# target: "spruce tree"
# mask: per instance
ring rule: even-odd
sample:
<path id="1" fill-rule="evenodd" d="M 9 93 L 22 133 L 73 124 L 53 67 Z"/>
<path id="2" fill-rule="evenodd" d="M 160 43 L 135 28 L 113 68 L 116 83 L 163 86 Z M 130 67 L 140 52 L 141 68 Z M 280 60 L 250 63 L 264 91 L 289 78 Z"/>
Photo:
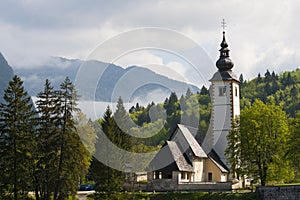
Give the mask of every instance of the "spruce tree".
<path id="1" fill-rule="evenodd" d="M 240 87 L 243 87 L 244 85 L 244 79 L 243 74 L 240 74 L 239 79 L 240 83 Z"/>
<path id="2" fill-rule="evenodd" d="M 188 88 L 186 94 L 186 98 L 189 99 L 193 94 L 190 89 L 191 88 Z"/>
<path id="3" fill-rule="evenodd" d="M 133 127 L 134 127 L 134 123 L 133 123 L 124 106 L 123 101 L 121 97 L 119 97 L 116 110 L 113 116 L 114 120 L 116 124 L 115 136 L 117 139 L 113 142 L 121 148 L 125 150 L 130 150 L 131 146 L 131 138 L 129 134 L 130 129 Z"/>
<path id="4" fill-rule="evenodd" d="M 13 199 L 17 200 L 26 197 L 29 190 L 31 190 L 32 181 L 31 177 L 36 150 L 35 119 L 36 115 L 33 109 L 33 105 L 31 99 L 28 95 L 23 86 L 23 82 L 18 76 L 14 76 L 12 80 L 9 83 L 8 87 L 5 91 L 4 98 L 4 103 L 1 103 L 0 110 L 0 174 L 0 184 L 2 192 L 4 189 L 4 194 L 13 194 Z"/>
<path id="5" fill-rule="evenodd" d="M 118 160 L 123 158 L 118 157 L 114 157 L 117 155 L 112 152 L 108 152 L 109 147 L 103 147 L 102 145 L 110 145 L 106 143 L 104 144 L 101 140 L 101 134 L 105 134 L 105 135 L 110 141 L 116 145 L 122 141 L 120 137 L 117 133 L 118 133 L 118 128 L 115 122 L 111 111 L 109 107 L 107 107 L 106 111 L 103 118 L 100 123 L 102 131 L 99 133 L 98 138 L 95 145 L 95 154 L 92 160 L 90 170 L 90 176 L 95 182 L 95 189 L 97 193 L 104 192 L 108 200 L 110 199 L 112 194 L 121 191 L 124 183 L 124 174 L 116 169 L 112 169 L 109 165 L 109 162 L 118 162 Z M 105 160 L 105 164 L 96 159 L 100 157 Z"/>
<path id="6" fill-rule="evenodd" d="M 261 83 L 262 82 L 262 78 L 260 73 L 258 73 L 257 80 L 256 79 L 257 84 Z"/>
<path id="7" fill-rule="evenodd" d="M 201 89 L 201 90 L 200 94 L 203 95 L 209 95 L 209 92 L 207 88 L 203 85 Z"/>
<path id="8" fill-rule="evenodd" d="M 177 127 L 177 124 L 181 123 L 181 111 L 179 103 L 177 96 L 175 92 L 172 92 L 167 102 L 166 100 L 163 106 L 166 110 L 167 117 L 165 127 L 167 131 L 167 138 L 164 139 L 166 139 L 174 132 Z"/>
<path id="9" fill-rule="evenodd" d="M 57 156 L 59 139 L 59 128 L 57 124 L 60 119 L 57 107 L 58 104 L 57 91 L 54 91 L 49 80 L 47 79 L 44 86 L 44 90 L 37 95 L 38 99 L 36 103 L 39 115 L 38 126 L 38 137 L 37 139 L 39 156 L 38 160 L 36 164 L 36 171 L 35 175 L 36 179 L 35 184 L 35 194 L 37 199 L 49 200 L 54 189 L 55 181 L 55 172 L 58 164 L 57 160 Z"/>
<path id="10" fill-rule="evenodd" d="M 265 74 L 265 79 L 266 83 L 268 83 L 272 81 L 272 77 L 271 74 L 267 68 L 267 70 Z"/>
<path id="11" fill-rule="evenodd" d="M 79 178 L 82 174 L 85 174 L 89 165 L 89 155 L 87 151 L 81 142 L 76 130 L 75 124 L 74 113 L 78 111 L 77 104 L 76 102 L 78 98 L 78 96 L 74 86 L 68 77 L 66 77 L 65 81 L 61 84 L 59 93 L 58 94 L 58 102 L 57 106 L 60 118 L 55 125 L 59 128 L 58 157 L 58 165 L 55 177 L 54 200 L 61 200 L 66 198 L 70 195 L 74 196 L 76 195 Z"/>

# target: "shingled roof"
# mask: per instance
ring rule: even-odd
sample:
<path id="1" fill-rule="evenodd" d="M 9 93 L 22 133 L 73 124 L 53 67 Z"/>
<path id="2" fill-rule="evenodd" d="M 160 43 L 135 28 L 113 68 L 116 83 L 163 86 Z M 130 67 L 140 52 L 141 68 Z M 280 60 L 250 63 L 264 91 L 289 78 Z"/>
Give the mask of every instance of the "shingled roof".
<path id="1" fill-rule="evenodd" d="M 167 144 L 170 150 L 174 160 L 180 172 L 181 171 L 193 171 L 193 169 L 192 165 L 188 163 L 184 156 L 177 145 L 176 142 L 172 141 L 167 141 Z"/>
<path id="2" fill-rule="evenodd" d="M 175 141 L 167 141 L 154 158 L 151 162 L 150 164 L 150 168 L 155 170 L 166 171 L 185 171 L 192 172 L 193 168 L 191 164 L 189 163 L 188 162 L 184 156 L 184 155 L 180 150 Z"/>
<path id="3" fill-rule="evenodd" d="M 183 135 L 185 139 L 188 143 L 195 156 L 199 157 L 200 158 L 207 158 L 207 156 L 206 154 L 194 137 L 188 127 L 184 125 L 180 124 L 177 125 L 179 129 Z"/>

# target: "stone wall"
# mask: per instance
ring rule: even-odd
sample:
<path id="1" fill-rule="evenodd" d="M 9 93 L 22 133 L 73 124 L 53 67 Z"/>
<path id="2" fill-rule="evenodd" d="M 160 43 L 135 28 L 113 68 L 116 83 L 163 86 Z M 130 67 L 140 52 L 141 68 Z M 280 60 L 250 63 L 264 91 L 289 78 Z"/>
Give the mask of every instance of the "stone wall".
<path id="1" fill-rule="evenodd" d="M 300 185 L 296 186 L 264 186 L 258 187 L 257 186 L 256 191 L 260 197 L 261 200 L 299 200 L 300 198 Z"/>
<path id="2" fill-rule="evenodd" d="M 148 186 L 147 190 L 150 191 L 231 191 L 232 189 L 232 183 L 230 182 L 201 182 L 179 183 L 170 179 L 160 179 L 156 180 L 152 180 L 149 184 L 148 182 Z"/>

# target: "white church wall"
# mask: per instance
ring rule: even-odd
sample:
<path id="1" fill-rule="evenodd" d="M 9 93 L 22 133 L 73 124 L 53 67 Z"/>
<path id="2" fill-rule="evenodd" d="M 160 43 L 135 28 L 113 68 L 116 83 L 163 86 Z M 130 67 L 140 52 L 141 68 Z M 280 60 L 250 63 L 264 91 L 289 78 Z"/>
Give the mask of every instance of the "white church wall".
<path id="1" fill-rule="evenodd" d="M 223 162 L 226 164 L 226 157 L 224 153 L 227 147 L 227 135 L 231 129 L 232 123 L 233 118 L 240 114 L 240 101 L 239 86 L 238 82 L 232 81 L 212 81 L 212 112 L 212 133 L 213 147 Z M 220 93 L 222 87 L 226 87 L 226 93 Z"/>
<path id="2" fill-rule="evenodd" d="M 230 130 L 231 128 L 231 106 L 225 105 L 217 105 L 213 107 L 212 113 L 214 117 L 214 123 L 213 130 L 219 131 L 222 130 Z"/>
<path id="3" fill-rule="evenodd" d="M 227 174 L 221 174 L 221 181 L 219 182 L 226 182 L 227 180 Z"/>
<path id="4" fill-rule="evenodd" d="M 213 81 L 213 96 L 214 104 L 217 105 L 231 104 L 231 99 L 229 94 L 231 93 L 231 82 L 225 81 Z M 222 87 L 225 86 L 226 88 L 226 93 L 223 94 L 223 96 L 220 96 L 220 87 Z"/>
<path id="5" fill-rule="evenodd" d="M 203 175 L 203 159 L 194 159 L 193 164 L 194 176 L 194 180 L 195 182 L 199 182 L 202 181 L 203 177 L 202 179 Z"/>
<path id="6" fill-rule="evenodd" d="M 240 95 L 239 84 L 235 82 L 232 83 L 233 93 L 234 91 L 233 98 L 233 117 L 239 116 L 240 114 Z"/>
<path id="7" fill-rule="evenodd" d="M 224 164 L 226 164 L 226 160 L 225 151 L 228 145 L 227 138 L 227 134 L 228 136 L 229 131 L 222 131 L 220 135 L 219 133 L 219 137 L 216 142 L 214 146 L 214 149 L 215 151 L 218 155 Z"/>
<path id="8" fill-rule="evenodd" d="M 231 92 L 232 94 L 232 86 L 231 82 L 225 81 L 213 81 L 212 84 L 212 89 L 213 87 L 212 94 L 212 112 L 213 124 L 212 129 L 213 135 L 212 133 L 213 141 L 213 148 L 215 149 L 219 156 L 221 155 L 218 153 L 225 154 L 222 152 L 224 152 L 227 146 L 227 140 L 226 136 L 229 130 L 231 129 L 232 103 Z M 225 96 L 220 96 L 220 88 L 223 88 L 221 87 L 226 87 L 226 91 Z"/>

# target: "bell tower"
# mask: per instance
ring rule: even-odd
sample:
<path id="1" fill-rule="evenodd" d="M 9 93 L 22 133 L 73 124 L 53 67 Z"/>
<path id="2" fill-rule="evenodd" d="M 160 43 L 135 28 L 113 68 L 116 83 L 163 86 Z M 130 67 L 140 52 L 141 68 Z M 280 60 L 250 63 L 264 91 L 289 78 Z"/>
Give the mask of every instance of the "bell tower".
<path id="1" fill-rule="evenodd" d="M 221 43 L 220 56 L 216 63 L 218 70 L 209 81 L 211 82 L 210 92 L 211 98 L 212 107 L 211 114 L 210 126 L 206 135 L 203 146 L 207 151 L 211 151 L 213 148 L 225 165 L 226 165 L 226 160 L 225 151 L 227 147 L 227 136 L 232 127 L 232 123 L 235 117 L 240 115 L 240 104 L 239 83 L 238 79 L 232 70 L 234 64 L 229 56 L 229 50 L 227 42 L 226 42 L 224 26 L 225 26 L 225 22 L 223 20 L 223 38 Z"/>

